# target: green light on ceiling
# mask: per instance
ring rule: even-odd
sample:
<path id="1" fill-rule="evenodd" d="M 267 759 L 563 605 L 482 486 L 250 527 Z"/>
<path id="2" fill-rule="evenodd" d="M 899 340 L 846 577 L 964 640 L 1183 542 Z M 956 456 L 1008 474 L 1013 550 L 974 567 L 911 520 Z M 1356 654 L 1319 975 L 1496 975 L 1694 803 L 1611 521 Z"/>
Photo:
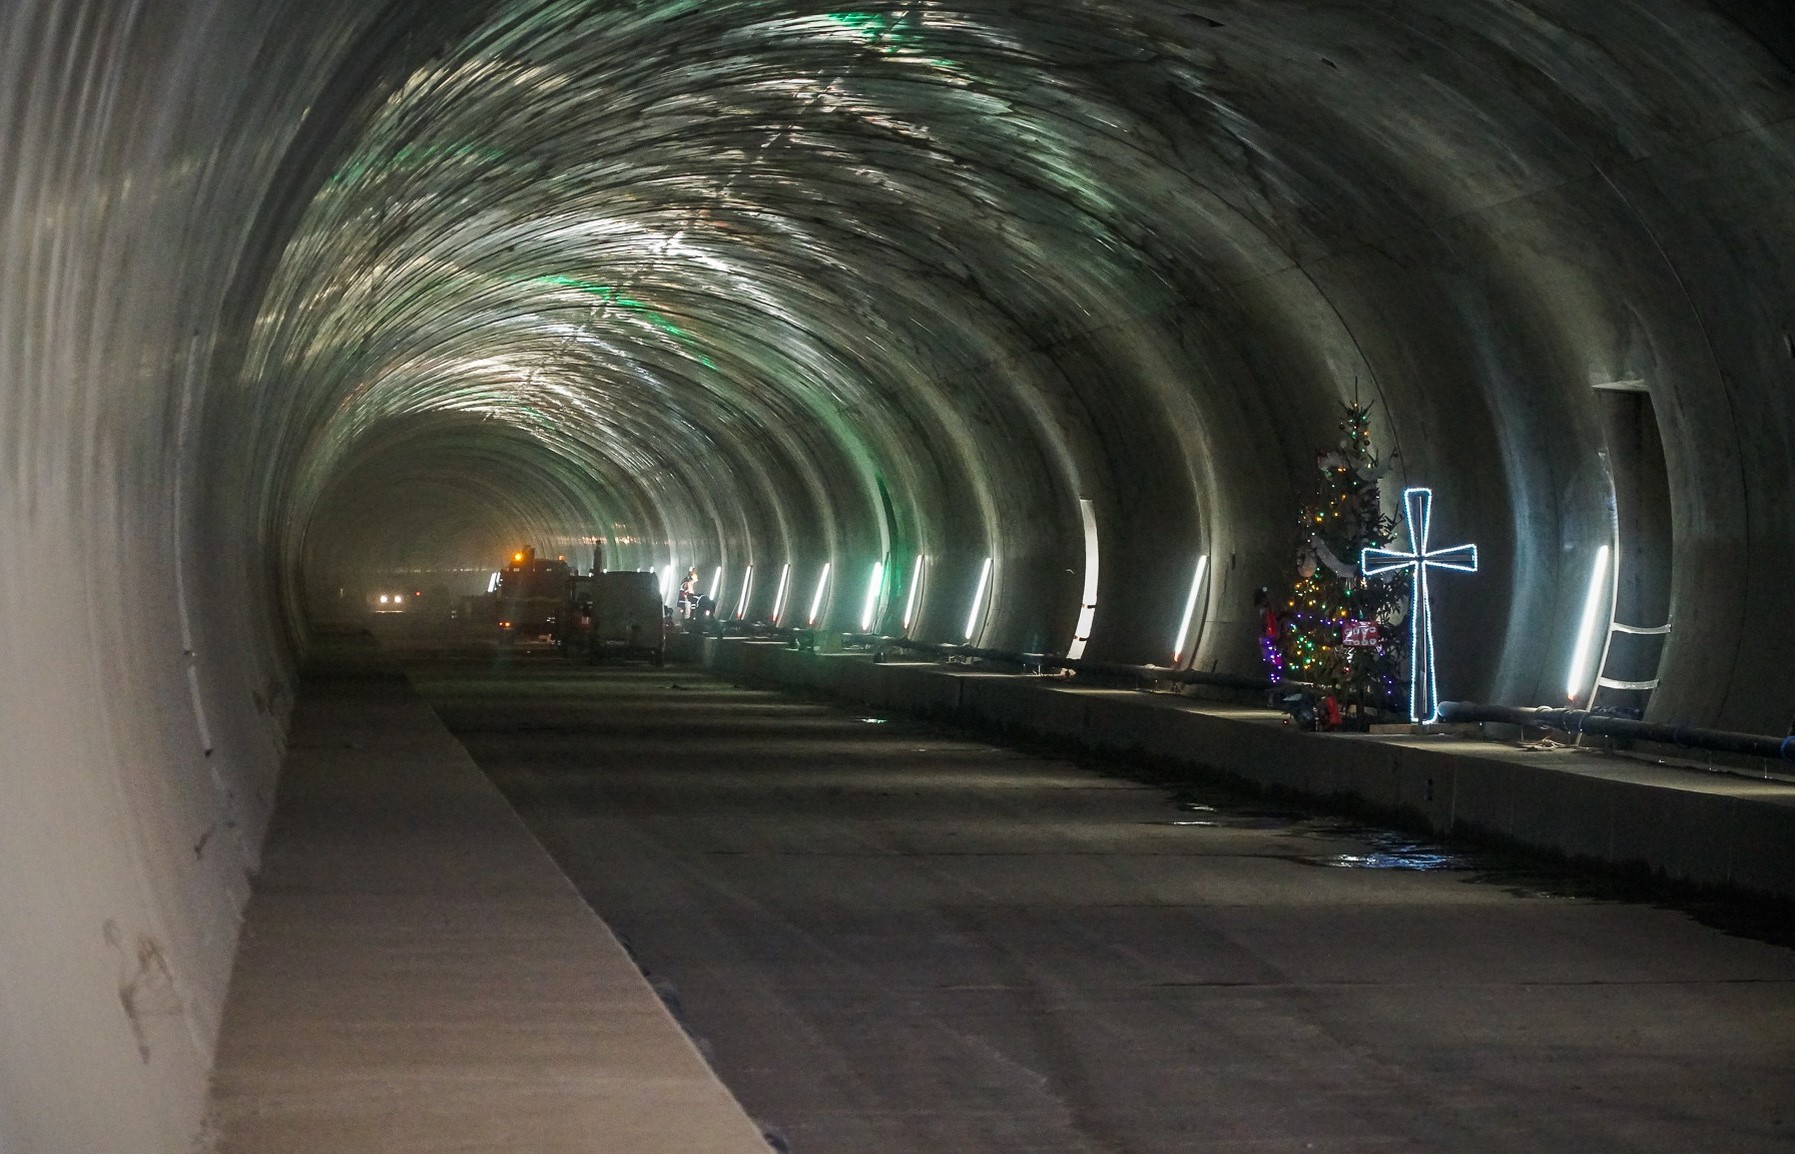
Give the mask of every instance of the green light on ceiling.
<path id="1" fill-rule="evenodd" d="M 864 43 L 891 53 L 918 47 L 921 38 L 919 32 L 920 19 L 917 14 L 908 12 L 901 15 L 894 15 L 890 13 L 841 12 L 826 14 L 825 18 L 840 27 L 857 34 Z"/>
<path id="2" fill-rule="evenodd" d="M 604 302 L 639 314 L 650 323 L 690 348 L 695 344 L 690 334 L 642 301 L 626 296 L 619 288 L 564 275 L 548 275 L 534 278 L 532 282 L 562 288 L 568 288 L 596 297 Z M 715 363 L 706 356 L 695 353 L 696 359 L 707 368 L 716 369 Z"/>

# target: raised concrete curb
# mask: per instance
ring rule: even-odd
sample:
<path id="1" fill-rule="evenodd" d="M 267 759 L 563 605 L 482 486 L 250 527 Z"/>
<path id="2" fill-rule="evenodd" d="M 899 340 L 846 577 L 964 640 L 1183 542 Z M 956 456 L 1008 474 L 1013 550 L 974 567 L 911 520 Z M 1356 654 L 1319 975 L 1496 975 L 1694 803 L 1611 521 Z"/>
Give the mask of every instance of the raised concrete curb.
<path id="1" fill-rule="evenodd" d="M 616 940 L 396 666 L 365 649 L 336 654 L 325 677 L 311 677 L 300 695 L 277 811 L 250 904 L 226 1010 L 211 1099 L 212 1146 L 223 1154 L 397 1154 L 456 1151 L 502 1154 L 768 1154 L 760 1132 L 703 1060 Z"/>
<path id="2" fill-rule="evenodd" d="M 1274 711 L 1215 706 L 1172 695 L 1079 688 L 1048 678 L 965 671 L 928 663 L 874 663 L 867 654 L 813 655 L 769 643 L 711 639 L 704 645 L 704 663 L 718 675 L 748 683 L 804 689 L 875 709 L 949 720 L 1031 739 L 1064 742 L 1086 750 L 1222 773 L 1258 786 L 1381 809 L 1424 823 L 1436 832 L 1493 835 L 1524 846 L 1618 869 L 1643 869 L 1676 881 L 1795 900 L 1795 786 L 1722 773 L 1711 774 L 1569 749 L 1531 750 L 1440 735 L 1319 735 L 1293 729 Z"/>

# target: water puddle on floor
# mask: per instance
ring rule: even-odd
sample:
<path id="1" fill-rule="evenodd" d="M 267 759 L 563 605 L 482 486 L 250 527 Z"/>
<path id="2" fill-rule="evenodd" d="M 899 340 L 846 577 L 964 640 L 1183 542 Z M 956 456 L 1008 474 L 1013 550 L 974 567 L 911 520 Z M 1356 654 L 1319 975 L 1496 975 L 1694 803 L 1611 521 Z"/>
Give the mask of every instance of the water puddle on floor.
<path id="1" fill-rule="evenodd" d="M 1302 858 L 1307 863 L 1331 868 L 1428 871 L 1470 871 L 1481 867 L 1468 855 L 1452 852 L 1444 847 L 1410 840 L 1395 834 L 1379 831 L 1363 831 L 1371 834 L 1371 847 L 1361 853 L 1343 853 Z"/>
<path id="2" fill-rule="evenodd" d="M 1343 818 L 1324 816 L 1237 798 L 1208 798 L 1180 792 L 1171 798 L 1180 817 L 1150 823 L 1180 828 L 1264 831 L 1297 840 L 1330 842 L 1339 847 L 1332 852 L 1300 852 L 1289 855 L 1289 860 L 1316 867 L 1371 870 L 1472 872 L 1488 869 L 1491 865 L 1470 855 L 1393 830 L 1359 824 Z"/>
<path id="3" fill-rule="evenodd" d="M 1291 842 L 1292 853 L 1275 855 L 1312 868 L 1454 874 L 1467 884 L 1495 887 L 1526 900 L 1641 904 L 1675 910 L 1731 935 L 1795 948 L 1795 904 L 1720 892 L 1700 891 L 1633 874 L 1588 869 L 1548 857 L 1498 848 L 1458 849 L 1406 832 L 1286 805 L 1216 786 L 1178 789 L 1167 796 L 1177 815 L 1151 824 L 1194 827 L 1190 837 L 1205 829 L 1257 830 Z"/>

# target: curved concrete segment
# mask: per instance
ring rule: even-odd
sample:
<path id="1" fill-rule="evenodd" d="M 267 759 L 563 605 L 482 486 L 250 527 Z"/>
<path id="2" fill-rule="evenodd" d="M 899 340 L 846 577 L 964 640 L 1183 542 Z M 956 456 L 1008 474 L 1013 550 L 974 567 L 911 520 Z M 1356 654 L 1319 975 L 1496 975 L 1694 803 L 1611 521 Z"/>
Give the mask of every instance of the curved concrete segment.
<path id="1" fill-rule="evenodd" d="M 1562 701 L 1597 550 L 1621 558 L 1620 620 L 1673 632 L 1618 659 L 1661 681 L 1650 716 L 1725 729 L 1783 734 L 1795 709 L 1795 510 L 1794 293 L 1795 79 L 1788 5 L 1741 0 L 1391 0 L 892 4 L 825 12 L 779 0 L 627 4 L 593 0 L 6 0 L 0 22 L 0 972 L 0 1149 L 180 1151 L 197 1128 L 249 876 L 258 866 L 306 631 L 398 585 L 426 609 L 482 589 L 496 559 L 521 546 L 615 568 L 700 567 L 750 619 L 814 617 L 830 631 L 869 624 L 924 640 L 1065 651 L 1118 662 L 1168 661 L 1199 557 L 1210 561 L 1182 659 L 1226 671 L 1255 668 L 1253 592 L 1293 567 L 1295 514 L 1346 397 L 1376 402 L 1373 438 L 1400 485 L 1431 485 L 1440 539 L 1479 544 L 1481 572 L 1437 591 L 1441 691 L 1454 698 L 1529 705 Z"/>
<path id="2" fill-rule="evenodd" d="M 398 669 L 368 646 L 341 648 L 311 666 L 264 865 L 247 918 L 219 1050 L 208 1127 L 217 1154 L 372 1154 L 456 1150 L 639 1154 L 766 1154 L 768 1146 L 612 936 Z"/>

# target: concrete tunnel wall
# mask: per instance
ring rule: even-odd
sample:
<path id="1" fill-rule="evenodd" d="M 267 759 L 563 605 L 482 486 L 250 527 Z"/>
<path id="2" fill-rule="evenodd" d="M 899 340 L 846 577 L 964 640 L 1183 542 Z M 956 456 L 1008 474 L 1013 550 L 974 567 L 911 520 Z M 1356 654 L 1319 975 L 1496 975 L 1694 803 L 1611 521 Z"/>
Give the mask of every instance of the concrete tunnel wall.
<path id="1" fill-rule="evenodd" d="M 1779 6 L 1686 1 L 1072 3 L 1041 11 L 991 2 L 836 11 L 795 3 L 688 3 L 15 0 L 0 11 L 0 467 L 0 619 L 8 658 L 0 669 L 0 1152 L 185 1149 L 195 1136 L 242 906 L 271 805 L 311 597 L 356 571 L 477 568 L 516 544 L 563 550 L 582 565 L 727 567 L 726 605 L 753 564 L 750 615 L 768 615 L 785 565 L 797 605 L 829 562 L 824 624 L 854 627 L 871 562 L 889 556 L 881 623 L 902 612 L 912 555 L 931 558 L 916 636 L 958 641 L 981 560 L 995 561 L 982 643 L 1066 649 L 1079 611 L 1087 499 L 1099 533 L 1101 578 L 1090 656 L 1163 662 L 1197 555 L 1216 560 L 1194 659 L 1206 668 L 1253 669 L 1250 592 L 1289 565 L 1293 517 L 1345 396 L 1375 399 L 1378 448 L 1401 455 L 1395 480 L 1435 487 L 1439 533 L 1482 544 L 1484 572 L 1439 587 L 1443 685 L 1455 696 L 1525 703 L 1558 701 L 1592 554 L 1613 533 L 1598 385 L 1629 380 L 1649 392 L 1667 466 L 1671 635 L 1653 716 L 1782 733 L 1793 709 L 1795 345 L 1787 312 L 1795 253 L 1795 97 Z"/>

